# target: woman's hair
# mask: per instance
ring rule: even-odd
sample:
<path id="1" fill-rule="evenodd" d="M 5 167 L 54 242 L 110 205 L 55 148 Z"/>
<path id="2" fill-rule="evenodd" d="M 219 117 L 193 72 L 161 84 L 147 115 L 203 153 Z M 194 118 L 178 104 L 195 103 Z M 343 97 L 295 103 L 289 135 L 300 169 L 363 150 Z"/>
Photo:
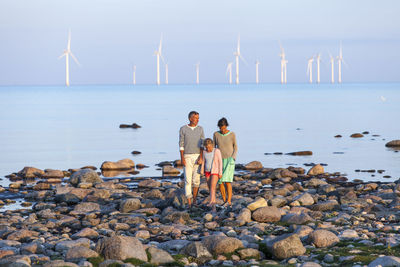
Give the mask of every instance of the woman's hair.
<path id="1" fill-rule="evenodd" d="M 213 145 L 214 145 L 214 143 L 212 139 L 211 138 L 207 138 L 204 140 L 204 144 L 203 142 L 204 147 L 205 147 L 210 144 Z"/>
<path id="2" fill-rule="evenodd" d="M 224 117 L 219 120 L 217 125 L 219 126 L 217 127 L 228 126 L 229 126 L 227 119 Z"/>

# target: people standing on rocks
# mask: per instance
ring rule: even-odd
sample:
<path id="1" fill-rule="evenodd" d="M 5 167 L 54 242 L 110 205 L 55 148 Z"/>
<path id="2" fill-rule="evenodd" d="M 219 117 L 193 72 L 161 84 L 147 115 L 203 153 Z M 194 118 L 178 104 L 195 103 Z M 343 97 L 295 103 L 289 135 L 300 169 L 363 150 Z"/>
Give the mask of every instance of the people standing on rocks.
<path id="1" fill-rule="evenodd" d="M 199 119 L 199 113 L 195 111 L 192 111 L 188 114 L 189 124 L 185 125 L 180 128 L 179 135 L 179 142 L 181 162 L 184 167 L 185 187 L 185 195 L 187 199 L 189 207 L 190 208 L 193 204 L 197 204 L 196 200 L 200 184 L 200 164 L 202 164 L 203 153 L 203 149 L 202 142 L 204 138 L 204 131 L 202 127 L 198 125 Z"/>
<path id="2" fill-rule="evenodd" d="M 235 167 L 235 163 L 238 149 L 236 139 L 235 133 L 227 129 L 229 125 L 227 119 L 223 117 L 218 122 L 218 126 L 220 130 L 214 133 L 213 137 L 215 145 L 221 152 L 223 165 L 223 174 L 221 179 L 219 179 L 219 185 L 220 191 L 224 202 L 224 207 L 233 207 L 231 202 L 232 198 L 232 185 Z"/>
<path id="3" fill-rule="evenodd" d="M 220 150 L 218 148 L 214 148 L 214 143 L 212 139 L 208 138 L 204 140 L 203 161 L 201 167 L 201 174 L 205 175 L 210 194 L 210 200 L 208 206 L 214 211 L 216 211 L 215 204 L 216 206 L 216 187 L 218 179 L 222 178 L 222 158 Z"/>

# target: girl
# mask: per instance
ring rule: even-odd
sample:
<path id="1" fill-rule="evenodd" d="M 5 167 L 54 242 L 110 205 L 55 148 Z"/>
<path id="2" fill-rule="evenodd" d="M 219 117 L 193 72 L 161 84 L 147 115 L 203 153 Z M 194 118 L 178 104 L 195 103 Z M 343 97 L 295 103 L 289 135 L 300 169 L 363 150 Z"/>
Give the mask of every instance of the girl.
<path id="1" fill-rule="evenodd" d="M 225 202 L 224 207 L 229 206 L 227 207 L 232 208 L 231 199 L 232 201 L 232 185 L 235 168 L 235 163 L 238 149 L 236 139 L 235 133 L 227 129 L 229 125 L 226 118 L 221 118 L 218 122 L 218 126 L 220 130 L 214 133 L 213 137 L 215 145 L 221 152 L 223 164 L 223 176 L 219 181 L 221 194 L 224 201 Z"/>
<path id="2" fill-rule="evenodd" d="M 217 182 L 222 176 L 222 160 L 221 153 L 219 149 L 214 148 L 214 143 L 212 139 L 208 138 L 203 142 L 205 149 L 203 153 L 203 162 L 201 166 L 201 173 L 206 175 L 207 183 L 210 193 L 210 201 L 208 206 L 212 208 L 215 212 L 216 196 L 215 198 L 216 192 L 216 186 Z"/>

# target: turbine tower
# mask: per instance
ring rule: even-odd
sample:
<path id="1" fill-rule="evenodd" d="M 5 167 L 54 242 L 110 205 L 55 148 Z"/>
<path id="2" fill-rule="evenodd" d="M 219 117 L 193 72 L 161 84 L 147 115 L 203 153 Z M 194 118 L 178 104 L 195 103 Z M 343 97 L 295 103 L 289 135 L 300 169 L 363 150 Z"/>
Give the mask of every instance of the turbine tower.
<path id="1" fill-rule="evenodd" d="M 329 53 L 330 57 L 331 71 L 331 82 L 333 85 L 334 81 L 334 61 L 335 61 L 334 57 L 330 54 Z"/>
<path id="2" fill-rule="evenodd" d="M 165 83 L 167 86 L 169 81 L 168 80 L 168 65 L 166 62 L 165 67 Z"/>
<path id="3" fill-rule="evenodd" d="M 164 60 L 162 54 L 162 34 L 161 36 L 159 45 L 158 50 L 155 51 L 154 54 L 157 58 L 157 71 L 156 84 L 159 85 L 160 85 L 160 57 L 163 62 L 164 62 Z"/>
<path id="4" fill-rule="evenodd" d="M 236 51 L 234 53 L 236 65 L 236 84 L 239 84 L 239 57 L 245 64 L 246 62 L 242 56 L 241 57 L 240 48 L 240 36 L 238 36 L 238 40 L 237 47 Z"/>
<path id="5" fill-rule="evenodd" d="M 59 58 L 60 59 L 65 56 L 66 58 L 66 86 L 68 86 L 70 85 L 69 76 L 69 56 L 71 56 L 75 62 L 79 65 L 81 65 L 80 64 L 76 58 L 71 51 L 71 32 L 69 29 L 68 38 L 67 49 L 65 49 L 63 53 Z"/>
<path id="6" fill-rule="evenodd" d="M 229 80 L 229 84 L 232 84 L 232 64 L 234 63 L 230 62 L 227 64 L 226 75 L 227 75 Z"/>
<path id="7" fill-rule="evenodd" d="M 259 65 L 260 63 L 257 59 L 255 63 L 256 67 L 256 84 L 260 83 L 259 82 Z"/>
<path id="8" fill-rule="evenodd" d="M 286 84 L 287 82 L 287 66 L 288 60 L 287 62 L 286 57 L 284 49 L 280 43 L 280 47 L 281 53 L 280 51 L 281 65 L 281 82 L 282 84 Z"/>
<path id="9" fill-rule="evenodd" d="M 320 81 L 320 59 L 321 61 L 320 57 L 320 53 L 318 53 L 316 57 L 317 69 L 317 82 L 319 85 Z"/>
<path id="10" fill-rule="evenodd" d="M 134 65 L 133 68 L 133 85 L 136 85 L 136 65 Z"/>
<path id="11" fill-rule="evenodd" d="M 342 74 L 341 70 L 342 68 L 342 62 L 344 62 L 344 60 L 342 54 L 342 45 L 340 42 L 340 47 L 339 56 L 337 57 L 338 67 L 338 82 L 341 83 L 342 81 L 342 76 L 341 78 Z"/>
<path id="12" fill-rule="evenodd" d="M 199 84 L 199 68 L 200 64 L 199 61 L 196 65 L 195 63 L 196 71 L 196 84 Z"/>
<path id="13" fill-rule="evenodd" d="M 314 56 L 313 56 L 309 59 L 308 60 L 307 73 L 309 76 L 309 83 L 312 83 L 312 67 L 314 59 Z"/>

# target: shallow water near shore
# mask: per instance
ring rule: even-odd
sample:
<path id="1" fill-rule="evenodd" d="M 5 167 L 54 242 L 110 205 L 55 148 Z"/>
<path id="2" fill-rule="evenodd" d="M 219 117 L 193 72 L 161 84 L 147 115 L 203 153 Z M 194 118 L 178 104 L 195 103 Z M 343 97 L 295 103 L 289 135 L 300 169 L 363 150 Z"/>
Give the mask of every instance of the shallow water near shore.
<path id="1" fill-rule="evenodd" d="M 21 170 L 25 165 L 39 168 L 68 169 L 91 165 L 98 167 L 105 161 L 116 161 L 126 157 L 151 167 L 140 170 L 139 176 L 161 176 L 161 171 L 154 165 L 159 162 L 178 159 L 178 128 L 187 122 L 187 113 L 192 110 L 200 111 L 200 124 L 204 127 L 206 136 L 211 137 L 216 128 L 217 120 L 223 116 L 227 117 L 231 128 L 237 135 L 239 150 L 237 163 L 246 163 L 253 160 L 260 160 L 265 167 L 286 167 L 290 165 L 307 168 L 304 163 L 326 163 L 325 170 L 329 172 L 340 172 L 346 174 L 349 180 L 358 179 L 365 181 L 393 181 L 400 178 L 400 152 L 384 147 L 389 140 L 400 139 L 400 126 L 398 119 L 400 112 L 400 83 L 372 83 L 368 84 L 322 84 L 318 85 L 300 84 L 262 84 L 222 85 L 218 84 L 198 85 L 169 85 L 157 86 L 143 85 L 131 86 L 123 85 L 95 86 L 0 86 L 0 171 L 1 185 L 7 186 L 10 182 L 3 176 Z M 267 153 L 281 152 L 285 153 L 311 149 L 313 156 L 263 155 Z M 143 127 L 139 129 L 120 129 L 119 124 L 131 124 L 135 122 Z M 369 131 L 363 138 L 350 138 L 351 133 Z M 382 173 L 355 172 L 357 170 L 386 170 Z M 134 150 L 141 151 L 141 155 L 131 155 Z M 343 138 L 333 138 L 340 133 Z M 383 178 L 386 174 L 391 178 Z"/>

